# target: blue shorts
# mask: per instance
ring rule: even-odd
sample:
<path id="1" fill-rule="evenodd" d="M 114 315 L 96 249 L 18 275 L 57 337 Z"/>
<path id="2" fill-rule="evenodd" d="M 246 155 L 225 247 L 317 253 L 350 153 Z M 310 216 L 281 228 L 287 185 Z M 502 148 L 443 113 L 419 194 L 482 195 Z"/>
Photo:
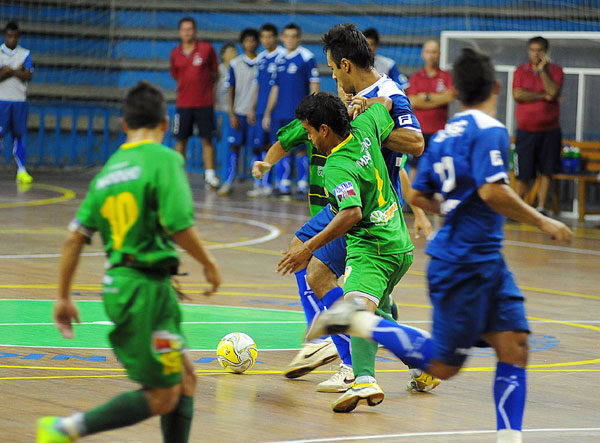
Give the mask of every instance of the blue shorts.
<path id="1" fill-rule="evenodd" d="M 429 264 L 427 272 L 430 296 L 433 307 L 433 328 L 432 333 L 435 345 L 435 349 L 433 358 L 451 366 L 461 366 L 467 358 L 469 349 L 480 341 L 483 333 L 497 331 L 529 331 L 528 323 L 525 316 L 524 299 L 502 257 L 485 262 L 458 264 L 432 258 Z"/>
<path id="2" fill-rule="evenodd" d="M 256 126 L 253 126 L 248 123 L 246 116 L 238 115 L 236 114 L 239 120 L 240 124 L 239 129 L 233 129 L 230 124 L 229 130 L 230 130 L 227 140 L 230 146 L 246 146 L 253 147 L 255 130 Z"/>
<path id="3" fill-rule="evenodd" d="M 262 121 L 265 115 L 256 115 L 256 122 L 254 134 L 254 139 L 252 145 L 253 148 L 261 148 L 270 145 L 270 133 L 264 130 L 262 126 Z"/>
<path id="4" fill-rule="evenodd" d="M 347 248 L 345 236 L 341 236 L 316 251 L 312 254 L 332 270 L 337 278 L 341 277 L 345 271 Z M 295 234 L 297 238 L 304 242 L 320 233 L 329 223 L 335 217 L 328 204 L 318 213 L 313 217 L 299 230 Z"/>
<path id="5" fill-rule="evenodd" d="M 27 122 L 28 106 L 27 102 L 20 102 L 0 101 L 0 137 L 6 135 L 9 131 L 13 137 L 21 137 L 27 133 Z"/>

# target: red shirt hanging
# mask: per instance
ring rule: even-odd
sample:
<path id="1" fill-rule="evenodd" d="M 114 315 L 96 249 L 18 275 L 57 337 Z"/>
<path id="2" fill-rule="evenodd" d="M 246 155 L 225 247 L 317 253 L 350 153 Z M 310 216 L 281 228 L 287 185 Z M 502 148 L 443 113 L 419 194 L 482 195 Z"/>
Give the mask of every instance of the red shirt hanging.
<path id="1" fill-rule="evenodd" d="M 177 80 L 177 93 L 176 106 L 181 108 L 204 107 L 212 106 L 214 103 L 213 75 L 218 71 L 218 64 L 216 54 L 211 44 L 203 41 L 197 41 L 192 53 L 184 54 L 181 44 L 172 50 L 170 56 L 171 76 Z"/>

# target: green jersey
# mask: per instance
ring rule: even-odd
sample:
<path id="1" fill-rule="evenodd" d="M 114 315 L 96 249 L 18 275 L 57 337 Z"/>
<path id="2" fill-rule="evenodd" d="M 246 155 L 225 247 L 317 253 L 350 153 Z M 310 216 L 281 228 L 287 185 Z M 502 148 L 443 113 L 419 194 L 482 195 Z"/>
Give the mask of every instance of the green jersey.
<path id="1" fill-rule="evenodd" d="M 323 170 L 327 157 L 317 152 L 312 144 L 308 139 L 308 134 L 297 118 L 277 131 L 277 136 L 285 152 L 288 152 L 302 144 L 306 145 L 310 163 L 309 178 L 309 192 L 308 197 L 311 217 L 317 214 L 322 208 L 326 206 L 329 202 L 324 192 L 324 183 Z"/>
<path id="2" fill-rule="evenodd" d="M 134 267 L 145 268 L 164 268 L 178 265 L 178 255 L 169 236 L 193 225 L 193 205 L 191 192 L 184 169 L 184 161 L 182 156 L 167 147 L 149 140 L 145 140 L 135 143 L 123 144 L 118 151 L 110 157 L 107 163 L 91 183 L 89 190 L 76 215 L 76 222 L 90 232 L 99 231 L 103 242 L 110 267 L 125 263 Z"/>
<path id="3" fill-rule="evenodd" d="M 334 148 L 328 158 L 324 170 L 325 188 L 334 212 L 353 207 L 361 207 L 363 216 L 362 220 L 349 230 L 347 236 L 348 256 L 358 254 L 387 255 L 410 252 L 413 248 L 402 213 L 398 197 L 392 186 L 381 151 L 381 144 L 393 129 L 394 123 L 383 104 L 375 103 L 353 121 L 351 134 L 344 141 Z"/>

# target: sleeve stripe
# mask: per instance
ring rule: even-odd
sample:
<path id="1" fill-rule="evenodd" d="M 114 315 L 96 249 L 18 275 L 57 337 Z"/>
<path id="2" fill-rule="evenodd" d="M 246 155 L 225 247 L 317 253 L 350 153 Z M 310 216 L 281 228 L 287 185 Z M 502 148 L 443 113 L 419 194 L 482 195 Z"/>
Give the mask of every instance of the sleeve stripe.
<path id="1" fill-rule="evenodd" d="M 488 177 L 486 177 L 486 182 L 489 183 L 494 183 L 500 181 L 498 180 L 502 180 L 506 183 L 509 183 L 508 176 L 505 172 L 500 172 Z"/>

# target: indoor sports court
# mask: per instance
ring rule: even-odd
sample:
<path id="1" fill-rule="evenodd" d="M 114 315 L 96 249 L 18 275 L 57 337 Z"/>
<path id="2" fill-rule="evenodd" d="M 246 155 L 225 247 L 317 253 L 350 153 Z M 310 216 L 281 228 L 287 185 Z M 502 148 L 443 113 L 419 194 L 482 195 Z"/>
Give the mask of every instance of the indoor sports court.
<path id="1" fill-rule="evenodd" d="M 339 360 L 295 381 L 283 378 L 281 371 L 301 346 L 305 323 L 293 277 L 281 277 L 275 273 L 276 262 L 295 231 L 308 217 L 304 203 L 216 197 L 213 192 L 206 192 L 198 174 L 191 174 L 196 210 L 196 226 L 218 260 L 224 276 L 220 292 L 208 298 L 201 294 L 206 285 L 198 267 L 183 255 L 182 276 L 178 278 L 182 291 L 191 298 L 183 302 L 184 326 L 199 377 L 191 441 L 214 442 L 226 440 L 250 442 L 301 441 L 379 441 L 478 442 L 493 441 L 495 416 L 488 400 L 496 361 L 490 348 L 475 349 L 462 373 L 428 393 L 406 393 L 407 369 L 389 352 L 381 348 L 376 361 L 377 379 L 386 396 L 383 404 L 372 408 L 362 404 L 351 414 L 334 414 L 329 407 L 338 394 L 316 393 L 316 385 L 335 372 Z M 67 226 L 86 190 L 92 171 L 43 172 L 27 192 L 19 191 L 13 181 L 3 180 L 0 206 L 2 275 L 0 375 L 4 407 L 1 415 L 3 442 L 33 441 L 35 420 L 44 414 L 68 415 L 133 387 L 109 347 L 106 337 L 109 327 L 99 296 L 104 258 L 98 237 L 84 252 L 73 288 L 82 323 L 76 326 L 74 340 L 63 340 L 52 324 L 52 301 L 56 297 L 58 256 Z M 508 223 L 504 254 L 527 301 L 528 317 L 531 326 L 528 405 L 524 420 L 526 441 L 553 442 L 595 442 L 600 436 L 597 420 L 597 384 L 600 368 L 598 302 L 600 233 L 593 223 L 575 227 L 576 238 L 568 247 L 554 244 L 537 231 Z M 426 329 L 430 326 L 430 308 L 423 275 L 427 261 L 423 238 L 416 240 L 415 264 L 393 293 L 403 322 Z M 215 348 L 221 337 L 232 331 L 245 332 L 255 339 L 258 349 L 257 364 L 243 375 L 225 373 L 216 362 Z M 91 442 L 160 442 L 157 418 L 134 426 L 86 438 Z"/>

